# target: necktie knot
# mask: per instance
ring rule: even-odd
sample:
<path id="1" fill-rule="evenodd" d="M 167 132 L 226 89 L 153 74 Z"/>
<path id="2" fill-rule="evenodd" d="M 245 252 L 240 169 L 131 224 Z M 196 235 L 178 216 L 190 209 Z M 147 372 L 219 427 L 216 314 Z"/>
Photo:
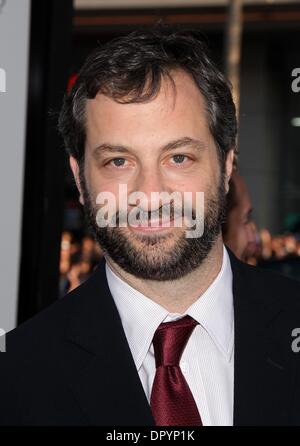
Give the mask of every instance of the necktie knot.
<path id="1" fill-rule="evenodd" d="M 156 367 L 163 366 L 178 366 L 184 349 L 187 343 L 189 338 L 198 322 L 188 315 L 178 320 L 160 324 L 155 333 L 153 339 L 153 343 L 155 355 Z"/>

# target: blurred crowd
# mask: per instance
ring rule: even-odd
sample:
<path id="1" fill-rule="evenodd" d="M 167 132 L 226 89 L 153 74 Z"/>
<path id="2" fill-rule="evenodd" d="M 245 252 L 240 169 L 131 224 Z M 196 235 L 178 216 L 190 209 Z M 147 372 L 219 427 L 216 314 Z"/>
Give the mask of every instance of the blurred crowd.
<path id="1" fill-rule="evenodd" d="M 94 240 L 92 236 L 88 234 L 84 235 L 81 239 L 70 232 L 66 231 L 62 235 L 61 244 L 60 267 L 60 276 L 59 291 L 61 296 L 74 289 L 87 279 L 95 267 L 99 262 L 102 256 L 102 252 L 100 247 Z"/>
<path id="2" fill-rule="evenodd" d="M 261 247 L 259 254 L 260 258 L 264 260 L 282 260 L 287 258 L 296 257 L 300 257 L 300 234 L 289 234 L 289 233 L 272 237 L 270 233 L 267 229 L 263 229 L 260 231 Z"/>
<path id="3" fill-rule="evenodd" d="M 100 260 L 103 254 L 100 248 L 91 235 L 85 235 L 81 241 L 76 240 L 70 232 L 64 232 L 62 236 L 61 249 L 60 272 L 60 294 L 61 296 L 75 288 L 81 283 L 86 280 Z M 248 263 L 254 265 L 259 265 L 264 264 L 269 261 L 284 261 L 296 258 L 300 259 L 300 234 L 285 234 L 272 236 L 267 229 L 261 229 L 256 235 L 256 243 L 251 245 L 251 250 L 244 260 Z"/>

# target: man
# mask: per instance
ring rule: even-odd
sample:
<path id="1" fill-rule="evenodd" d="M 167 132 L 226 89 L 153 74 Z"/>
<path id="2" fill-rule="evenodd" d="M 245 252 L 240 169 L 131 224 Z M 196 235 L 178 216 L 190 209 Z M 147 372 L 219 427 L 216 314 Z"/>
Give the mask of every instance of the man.
<path id="1" fill-rule="evenodd" d="M 7 335 L 6 355 L 1 355 L 0 374 L 1 381 L 0 418 L 2 424 L 42 425 L 171 425 L 175 426 L 293 424 L 300 423 L 299 357 L 292 331 L 300 325 L 299 283 L 271 273 L 266 273 L 242 263 L 223 245 L 221 230 L 235 147 L 236 119 L 230 90 L 223 76 L 210 61 L 203 45 L 194 34 L 160 27 L 149 31 L 138 31 L 99 48 L 87 59 L 71 92 L 65 99 L 60 118 L 60 129 L 63 134 L 77 186 L 96 238 L 104 251 L 104 258 L 90 279 L 56 303 Z M 153 192 L 188 193 L 183 211 L 177 199 L 156 201 Z M 106 208 L 108 226 L 102 225 L 101 211 Z M 199 223 L 201 234 L 195 237 L 191 228 Z M 172 225 L 167 226 L 166 208 L 170 213 Z M 126 186 L 126 195 L 121 196 L 120 185 Z"/>
<path id="2" fill-rule="evenodd" d="M 246 184 L 243 178 L 238 171 L 234 171 L 229 182 L 229 191 L 227 195 L 226 221 L 223 226 L 222 230 L 224 243 L 228 246 L 238 259 L 246 261 L 255 254 L 257 247 L 255 223 L 252 218 L 252 204 L 249 192 Z"/>

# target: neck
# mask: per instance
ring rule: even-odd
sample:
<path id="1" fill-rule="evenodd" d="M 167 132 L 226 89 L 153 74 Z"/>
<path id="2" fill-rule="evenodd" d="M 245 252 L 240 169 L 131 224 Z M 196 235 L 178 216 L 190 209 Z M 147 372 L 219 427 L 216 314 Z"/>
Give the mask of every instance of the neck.
<path id="1" fill-rule="evenodd" d="M 220 271 L 222 266 L 223 254 L 223 242 L 221 234 L 213 246 L 211 250 L 199 267 L 185 276 L 173 281 L 158 281 L 141 279 L 125 271 L 121 268 L 107 255 L 105 256 L 106 260 L 114 273 L 131 286 L 166 309 L 171 313 L 183 313 L 204 293 L 214 280 Z"/>

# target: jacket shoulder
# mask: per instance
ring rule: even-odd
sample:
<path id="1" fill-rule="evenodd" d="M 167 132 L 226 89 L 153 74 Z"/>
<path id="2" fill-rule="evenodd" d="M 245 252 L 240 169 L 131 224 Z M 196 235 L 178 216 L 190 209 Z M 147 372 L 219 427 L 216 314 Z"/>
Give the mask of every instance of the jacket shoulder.
<path id="1" fill-rule="evenodd" d="M 68 387 L 68 378 L 70 373 L 80 367 L 91 354 L 81 349 L 81 355 L 77 355 L 77 349 L 73 347 L 71 343 L 66 344 L 66 334 L 73 311 L 83 299 L 89 298 L 86 289 L 88 285 L 84 283 L 31 318 L 6 334 L 6 351 L 0 355 L 0 425 L 15 425 L 36 423 L 41 419 L 42 423 L 60 419 L 60 412 L 57 413 L 58 395 L 60 408 L 64 407 L 64 413 L 70 414 L 70 424 L 83 422 L 77 418 L 77 413 L 72 417 L 76 404 L 73 396 Z"/>
<path id="2" fill-rule="evenodd" d="M 241 280 L 245 280 L 253 291 L 253 293 L 258 293 L 261 299 L 265 300 L 268 303 L 276 302 L 286 307 L 292 308 L 293 307 L 300 309 L 300 281 L 283 275 L 283 274 L 263 268 L 259 266 L 254 266 L 239 262 L 240 264 L 239 273 L 241 277 Z"/>
<path id="3" fill-rule="evenodd" d="M 88 281 L 82 284 L 77 288 L 55 301 L 47 307 L 15 328 L 10 331 L 6 334 L 6 350 L 7 354 L 11 353 L 26 356 L 30 355 L 31 352 L 43 351 L 56 348 L 57 343 L 63 340 L 68 323 L 75 307 L 79 304 L 81 300 L 88 298 L 88 293 L 86 290 L 88 287 Z"/>

